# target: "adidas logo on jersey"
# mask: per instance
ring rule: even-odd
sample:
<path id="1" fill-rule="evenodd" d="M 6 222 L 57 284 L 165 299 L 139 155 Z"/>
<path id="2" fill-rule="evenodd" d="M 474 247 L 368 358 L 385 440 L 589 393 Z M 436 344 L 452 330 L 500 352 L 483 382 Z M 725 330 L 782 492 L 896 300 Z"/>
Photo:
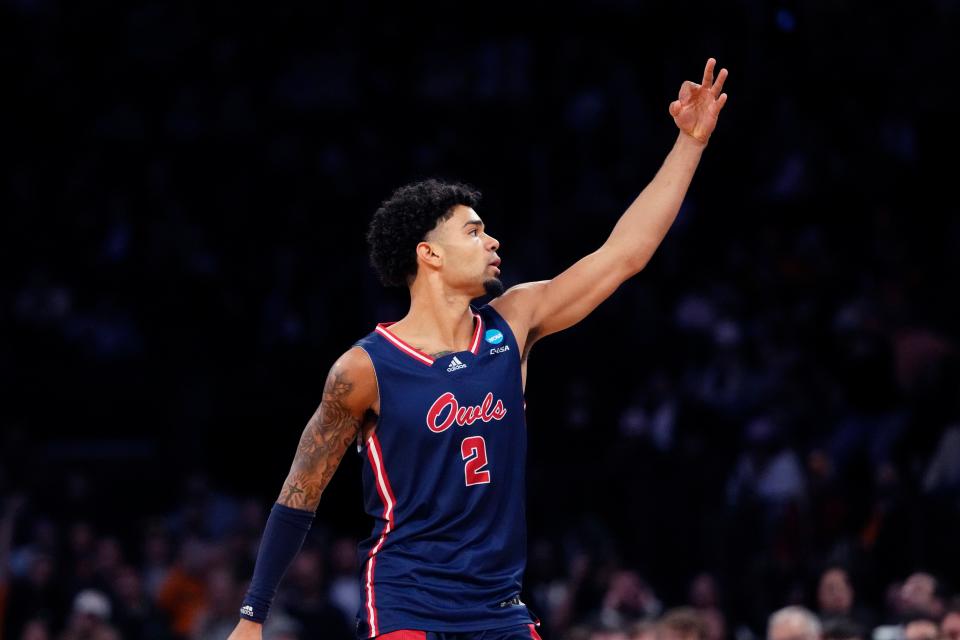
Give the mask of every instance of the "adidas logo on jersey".
<path id="1" fill-rule="evenodd" d="M 253 616 L 254 615 L 254 611 L 252 606 L 250 605 L 246 605 L 241 608 L 240 613 L 243 615 L 249 616 Z"/>
<path id="2" fill-rule="evenodd" d="M 467 364 L 462 363 L 455 355 L 447 368 L 447 372 L 452 372 L 457 370 L 462 369 L 467 367 Z"/>

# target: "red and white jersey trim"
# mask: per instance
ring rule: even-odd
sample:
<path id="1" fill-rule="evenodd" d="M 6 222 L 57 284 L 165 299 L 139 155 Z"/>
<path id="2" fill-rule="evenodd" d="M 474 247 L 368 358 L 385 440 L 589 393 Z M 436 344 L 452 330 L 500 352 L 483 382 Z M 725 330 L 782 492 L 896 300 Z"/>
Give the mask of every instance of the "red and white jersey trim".
<path id="1" fill-rule="evenodd" d="M 374 571 L 376 560 L 376 555 L 381 549 L 388 534 L 394 527 L 394 509 L 396 500 L 389 482 L 383 460 L 382 452 L 379 441 L 374 432 L 368 441 L 368 458 L 375 476 L 377 489 L 384 506 L 383 518 L 387 521 L 377 542 L 371 549 L 368 555 L 367 569 L 365 576 L 365 588 L 367 611 L 371 638 L 379 634 L 378 619 L 375 600 L 374 583 Z"/>
<path id="2" fill-rule="evenodd" d="M 393 345 L 404 353 L 428 366 L 432 366 L 435 361 L 435 359 L 404 341 L 392 333 L 386 328 L 396 323 L 394 322 L 388 322 L 384 323 L 380 323 L 375 327 L 375 331 L 384 337 Z M 474 356 L 478 354 L 480 341 L 483 331 L 483 322 L 481 317 L 478 313 L 472 312 L 475 319 L 475 328 L 469 350 Z"/>
<path id="3" fill-rule="evenodd" d="M 475 355 L 477 354 L 482 333 L 482 320 L 479 314 L 473 314 L 476 319 L 474 336 L 471 342 L 470 351 Z"/>
<path id="4" fill-rule="evenodd" d="M 390 332 L 385 328 L 395 323 L 394 321 L 389 323 L 381 323 L 376 326 L 375 331 L 386 338 L 389 342 L 408 355 L 428 366 L 432 365 L 434 361 L 432 357 L 415 348 Z"/>

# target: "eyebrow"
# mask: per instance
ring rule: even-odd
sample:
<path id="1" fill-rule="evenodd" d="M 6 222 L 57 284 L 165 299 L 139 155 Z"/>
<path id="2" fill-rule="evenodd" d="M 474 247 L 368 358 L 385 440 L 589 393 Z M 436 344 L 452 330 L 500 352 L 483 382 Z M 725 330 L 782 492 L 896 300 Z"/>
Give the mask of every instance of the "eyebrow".
<path id="1" fill-rule="evenodd" d="M 471 225 L 477 225 L 482 227 L 485 226 L 482 220 L 478 219 L 474 219 L 476 220 L 470 220 L 466 222 L 463 226 L 464 227 Z"/>

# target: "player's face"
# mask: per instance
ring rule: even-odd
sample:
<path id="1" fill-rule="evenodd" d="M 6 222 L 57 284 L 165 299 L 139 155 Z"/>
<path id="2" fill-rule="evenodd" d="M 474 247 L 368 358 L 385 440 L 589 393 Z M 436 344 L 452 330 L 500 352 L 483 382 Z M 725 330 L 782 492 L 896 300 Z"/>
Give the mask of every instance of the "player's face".
<path id="1" fill-rule="evenodd" d="M 444 280 L 452 287 L 467 289 L 475 297 L 490 293 L 496 295 L 502 292 L 502 285 L 499 280 L 500 272 L 498 254 L 499 242 L 493 237 L 486 233 L 484 224 L 477 213 L 470 207 L 458 204 L 451 217 L 439 225 L 435 233 L 435 242 L 442 252 Z"/>

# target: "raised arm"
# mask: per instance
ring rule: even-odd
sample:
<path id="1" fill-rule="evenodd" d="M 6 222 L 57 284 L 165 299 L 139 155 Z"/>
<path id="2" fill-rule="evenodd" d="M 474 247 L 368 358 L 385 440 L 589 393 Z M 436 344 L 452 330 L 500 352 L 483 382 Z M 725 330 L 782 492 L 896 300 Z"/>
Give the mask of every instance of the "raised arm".
<path id="1" fill-rule="evenodd" d="M 679 129 L 678 138 L 657 174 L 622 215 L 601 247 L 583 258 L 551 280 L 525 283 L 511 288 L 491 303 L 508 321 L 526 351 L 539 338 L 572 326 L 584 318 L 625 281 L 643 269 L 662 241 L 675 219 L 727 96 L 721 90 L 728 71 L 722 68 L 715 81 L 713 74 L 715 59 L 707 60 L 701 85 L 686 80 L 681 87 L 678 99 L 670 104 L 669 111 Z"/>
<path id="2" fill-rule="evenodd" d="M 368 355 L 358 347 L 354 347 L 342 355 L 331 367 L 325 383 L 321 403 L 303 430 L 291 467 L 279 496 L 270 512 L 259 547 L 252 581 L 240 609 L 241 620 L 227 640 L 257 640 L 261 638 L 262 628 L 277 588 L 291 562 L 299 551 L 312 524 L 320 498 L 349 446 L 361 432 L 364 421 L 378 401 L 375 373 Z"/>

